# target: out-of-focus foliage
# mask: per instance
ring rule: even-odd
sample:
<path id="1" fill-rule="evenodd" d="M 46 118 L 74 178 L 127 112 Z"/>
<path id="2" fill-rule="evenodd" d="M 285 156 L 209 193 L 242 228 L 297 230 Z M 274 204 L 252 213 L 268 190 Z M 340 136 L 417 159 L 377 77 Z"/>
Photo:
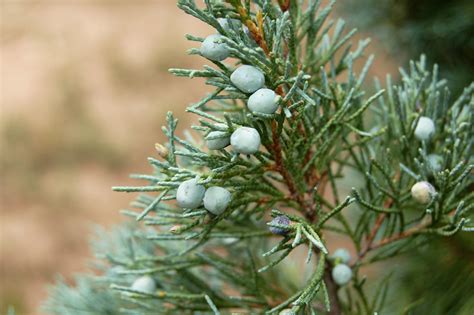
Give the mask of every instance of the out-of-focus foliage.
<path id="1" fill-rule="evenodd" d="M 182 107 L 205 91 L 206 87 L 165 75 L 170 67 L 176 63 L 199 66 L 202 60 L 180 54 L 187 46 L 184 29 L 192 28 L 198 32 L 206 32 L 206 26 L 178 14 L 178 9 L 173 1 L 144 0 L 140 2 L 99 0 L 75 1 L 2 1 L 0 12 L 0 263 L 0 314 L 6 314 L 9 306 L 13 307 L 17 315 L 37 314 L 38 305 L 46 295 L 45 283 L 53 281 L 57 273 L 65 274 L 65 282 L 72 280 L 66 275 L 85 268 L 83 260 L 89 253 L 87 243 L 91 222 L 107 225 L 120 220 L 115 210 L 127 201 L 128 197 L 115 194 L 109 189 L 123 174 L 143 167 L 142 157 L 154 151 L 149 142 L 164 139 L 160 131 L 167 110 Z M 135 134 L 149 134 L 143 140 L 137 139 Z M 176 23 L 174 28 L 165 28 L 170 23 Z"/>
<path id="2" fill-rule="evenodd" d="M 425 53 L 430 61 L 441 65 L 441 75 L 448 79 L 450 87 L 454 94 L 460 93 L 463 87 L 469 84 L 473 80 L 474 58 L 474 0 L 453 0 L 449 1 L 437 0 L 346 0 L 339 3 L 339 7 L 343 13 L 354 25 L 358 26 L 364 31 L 373 33 L 381 39 L 381 43 L 388 46 L 392 55 L 397 56 L 404 55 L 407 59 L 411 56 Z"/>
<path id="3" fill-rule="evenodd" d="M 474 79 L 474 1 L 464 0 L 443 1 L 439 0 L 423 0 L 419 1 L 403 0 L 348 0 L 338 4 L 342 13 L 353 23 L 368 33 L 381 39 L 380 43 L 387 46 L 391 54 L 406 57 L 423 52 L 427 55 L 429 60 L 440 65 L 440 74 L 448 79 L 448 83 L 454 95 L 460 93 L 465 85 L 469 84 Z M 436 240 L 434 246 L 407 258 L 412 262 L 406 266 L 399 290 L 401 296 L 408 296 L 419 299 L 410 306 L 412 314 L 471 314 L 474 307 L 474 243 L 471 236 L 457 236 L 448 240 Z M 431 261 L 428 266 L 425 261 Z"/>

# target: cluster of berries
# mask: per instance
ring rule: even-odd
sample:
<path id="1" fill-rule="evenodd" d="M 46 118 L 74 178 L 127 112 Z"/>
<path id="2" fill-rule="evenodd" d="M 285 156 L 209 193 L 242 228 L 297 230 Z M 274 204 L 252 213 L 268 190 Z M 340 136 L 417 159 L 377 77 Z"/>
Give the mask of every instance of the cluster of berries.
<path id="1" fill-rule="evenodd" d="M 331 275 L 335 283 L 340 286 L 343 286 L 350 282 L 352 275 L 352 271 L 348 264 L 351 260 L 351 256 L 347 249 L 343 248 L 340 248 L 335 250 L 331 257 L 330 257 L 334 264 Z"/>
<path id="2" fill-rule="evenodd" d="M 234 70 L 230 77 L 231 83 L 239 90 L 248 95 L 247 107 L 250 112 L 257 114 L 274 114 L 278 109 L 281 98 L 272 90 L 265 87 L 265 77 L 261 70 L 251 65 L 241 65 Z M 194 209 L 200 206 L 202 202 L 207 210 L 214 215 L 218 215 L 224 212 L 231 200 L 231 194 L 227 189 L 220 187 L 211 187 L 206 190 L 204 186 L 199 184 L 197 179 L 190 179 L 180 184 L 177 191 L 177 203 L 181 208 Z M 251 127 L 241 126 L 230 135 L 224 131 L 212 131 L 206 136 L 208 150 L 219 150 L 231 145 L 234 152 L 244 154 L 255 154 L 259 150 L 261 142 L 260 135 L 256 129 Z M 213 61 L 222 61 L 231 56 L 231 52 L 225 42 L 225 37 L 219 33 L 208 36 L 202 43 L 200 50 L 201 55 Z M 352 279 L 352 271 L 348 264 L 350 260 L 350 253 L 345 249 L 337 249 L 331 257 L 333 261 L 332 277 L 337 284 L 341 286 L 346 284 Z M 415 184 L 411 190 L 412 197 L 420 203 L 430 203 L 436 191 L 430 183 L 423 181 Z M 414 132 L 415 137 L 421 141 L 428 141 L 435 134 L 435 125 L 429 117 L 420 117 Z M 281 227 L 270 226 L 270 232 L 279 235 L 285 235 L 291 230 L 280 226 L 288 226 L 292 223 L 287 216 L 278 216 L 270 222 Z M 151 277 L 143 277 L 136 280 L 133 286 L 141 290 L 151 288 L 155 289 L 155 285 Z M 226 33 L 241 26 L 240 21 L 232 19 L 219 19 L 219 23 Z M 433 170 L 439 171 L 441 167 L 441 159 L 438 155 L 430 154 L 428 159 Z M 220 123 L 217 127 L 223 130 L 228 127 Z M 244 25 L 244 32 L 249 33 Z"/>
<path id="3" fill-rule="evenodd" d="M 351 280 L 352 276 L 352 270 L 348 265 L 351 259 L 351 255 L 347 250 L 343 248 L 338 248 L 330 257 L 334 264 L 334 268 L 332 270 L 332 275 L 333 279 L 337 285 L 342 286 L 346 284 Z M 286 235 L 290 231 L 290 227 L 291 221 L 286 215 L 281 215 L 276 217 L 270 222 L 270 226 L 269 230 L 274 234 L 279 235 Z"/>
<path id="4" fill-rule="evenodd" d="M 247 104 L 250 111 L 254 113 L 269 114 L 275 113 L 278 108 L 280 97 L 272 90 L 264 88 L 265 82 L 265 76 L 258 68 L 248 65 L 241 65 L 230 75 L 230 80 L 235 87 L 246 94 L 250 94 Z M 206 209 L 213 214 L 218 215 L 224 212 L 231 200 L 231 194 L 227 189 L 220 187 L 211 187 L 206 190 L 204 186 L 198 184 L 197 179 L 192 179 L 184 182 L 179 185 L 176 198 L 179 206 L 183 208 L 192 209 L 199 207 L 203 200 Z M 231 145 L 234 152 L 248 155 L 258 153 L 261 143 L 261 138 L 259 132 L 254 128 L 245 126 L 241 126 L 233 131 L 231 135 L 225 131 L 212 131 L 206 136 L 208 150 L 219 150 Z M 230 56 L 230 52 L 224 40 L 224 36 L 220 34 L 214 34 L 208 36 L 202 43 L 200 50 L 201 55 L 213 61 L 222 61 Z M 236 28 L 241 25 L 239 21 L 234 19 L 219 19 L 219 23 L 226 32 Z M 226 129 L 227 125 L 219 124 L 215 126 L 222 130 Z M 244 28 L 244 33 L 249 30 Z"/>
<path id="5" fill-rule="evenodd" d="M 261 70 L 251 65 L 241 65 L 231 74 L 230 79 L 231 83 L 239 90 L 246 94 L 250 95 L 247 102 L 248 109 L 253 113 L 260 114 L 274 114 L 278 109 L 280 97 L 272 90 L 265 87 L 265 77 Z M 230 144 L 234 152 L 245 154 L 253 154 L 258 152 L 261 142 L 260 133 L 254 128 L 242 126 L 236 129 L 230 137 L 223 131 L 213 131 L 208 134 L 207 139 L 207 145 L 210 150 L 217 150 L 225 148 Z M 220 34 L 211 34 L 202 42 L 200 50 L 201 55 L 213 61 L 222 61 L 230 56 L 230 51 L 224 40 L 224 36 Z M 220 18 L 218 20 L 224 31 L 229 32 L 242 26 L 239 20 L 233 19 Z M 243 25 L 244 32 L 248 34 L 248 29 Z"/>
<path id="6" fill-rule="evenodd" d="M 177 190 L 176 198 L 178 206 L 188 209 L 193 209 L 198 208 L 201 204 L 203 202 L 206 209 L 211 213 L 215 215 L 219 215 L 225 211 L 231 200 L 231 194 L 227 189 L 216 186 L 211 187 L 206 190 L 206 188 L 198 183 L 198 179 L 192 179 L 184 181 L 180 184 Z"/>
<path id="7" fill-rule="evenodd" d="M 427 204 L 431 202 L 435 196 L 436 192 L 435 188 L 429 182 L 425 181 L 421 181 L 414 184 L 411 189 L 411 194 L 413 198 L 418 202 L 423 204 Z M 421 141 L 428 141 L 435 133 L 435 125 L 432 119 L 428 117 L 422 116 L 418 120 L 418 121 L 414 131 L 414 134 L 417 139 Z M 436 154 L 431 154 L 427 156 L 428 162 L 432 170 L 436 172 L 440 171 L 442 167 L 442 157 Z"/>

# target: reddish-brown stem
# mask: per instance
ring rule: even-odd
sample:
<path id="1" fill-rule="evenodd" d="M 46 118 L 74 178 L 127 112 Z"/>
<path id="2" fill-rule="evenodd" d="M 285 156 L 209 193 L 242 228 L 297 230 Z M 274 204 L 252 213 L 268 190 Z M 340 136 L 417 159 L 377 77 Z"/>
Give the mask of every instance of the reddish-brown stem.
<path id="1" fill-rule="evenodd" d="M 304 198 L 302 195 L 297 193 L 296 186 L 291 175 L 284 166 L 281 145 L 278 133 L 278 126 L 275 120 L 272 123 L 272 139 L 273 143 L 272 148 L 275 160 L 275 164 L 272 168 L 280 173 L 285 181 L 291 196 L 297 201 L 310 217 L 312 222 L 314 219 L 314 209 L 306 210 L 306 206 Z M 248 27 L 250 32 L 257 43 L 264 51 L 269 56 L 269 50 L 264 38 L 263 29 L 263 18 L 260 11 L 257 15 L 257 19 L 258 27 L 253 21 L 249 15 L 245 7 L 241 5 L 240 1 L 232 2 L 238 12 L 243 23 Z M 290 0 L 279 1 L 282 10 L 284 11 L 288 10 L 290 6 Z M 276 88 L 276 93 L 282 97 L 286 96 L 283 88 L 281 85 Z M 304 130 L 302 126 L 298 126 L 304 135 Z"/>
<path id="2" fill-rule="evenodd" d="M 297 193 L 296 187 L 290 174 L 284 165 L 281 145 L 278 133 L 278 125 L 275 119 L 272 123 L 272 142 L 273 140 L 272 149 L 275 160 L 275 168 L 282 176 L 286 183 L 290 193 L 292 197 L 295 197 L 300 204 L 301 202 L 301 195 Z M 302 204 L 304 207 L 304 202 Z"/>
<path id="3" fill-rule="evenodd" d="M 386 213 L 381 213 L 377 218 L 375 223 L 373 227 L 372 228 L 371 232 L 367 238 L 365 247 L 364 248 L 358 255 L 359 259 L 363 258 L 371 249 L 371 247 L 374 241 L 376 236 L 382 225 L 382 224 L 387 216 Z M 385 206 L 386 208 L 390 208 L 392 207 L 394 202 L 393 199 L 390 199 L 385 202 Z"/>
<path id="4" fill-rule="evenodd" d="M 291 198 L 297 201 L 306 217 L 312 223 L 315 219 L 315 211 L 313 203 L 307 204 L 303 195 L 298 192 L 292 176 L 286 168 L 284 162 L 280 140 L 278 132 L 278 123 L 274 120 L 271 125 L 272 131 L 272 139 L 273 143 L 271 148 L 275 161 L 275 165 L 269 166 L 268 170 L 280 172 L 288 188 Z M 248 28 L 252 36 L 257 43 L 264 51 L 267 55 L 271 55 L 264 38 L 261 12 L 257 16 L 258 27 L 250 17 L 246 9 L 239 3 L 235 5 L 242 21 Z M 331 276 L 331 268 L 329 264 L 325 268 L 324 280 L 326 284 L 331 303 L 330 315 L 341 315 L 341 307 L 337 292 L 338 288 Z M 325 174 L 319 176 L 316 170 L 311 170 L 310 174 L 304 178 L 311 188 L 320 180 L 324 186 L 327 181 Z M 292 0 L 278 0 L 282 11 L 288 11 Z M 282 97 L 286 96 L 282 85 L 276 87 L 276 93 Z M 298 127 L 302 135 L 305 136 L 305 130 L 301 122 Z M 310 149 L 305 158 L 305 163 L 311 158 L 312 152 Z"/>
<path id="5" fill-rule="evenodd" d="M 374 240 L 383 222 L 386 217 L 386 213 L 383 213 L 378 216 L 376 221 L 371 231 L 371 232 L 367 238 L 365 247 L 364 248 L 359 254 L 359 259 L 363 258 L 368 252 L 371 248 Z"/>
<path id="6" fill-rule="evenodd" d="M 410 229 L 404 231 L 398 234 L 387 237 L 375 243 L 372 243 L 369 249 L 369 250 L 373 250 L 381 247 L 396 241 L 402 240 L 403 239 L 414 235 L 419 233 L 422 230 L 432 223 L 430 222 L 422 224 L 421 224 L 414 227 Z"/>
<path id="7" fill-rule="evenodd" d="M 363 258 L 369 251 L 374 250 L 392 243 L 398 241 L 399 241 L 412 236 L 420 233 L 424 229 L 431 225 L 431 221 L 426 221 L 428 222 L 421 223 L 411 228 L 394 235 L 384 238 L 376 242 L 371 241 L 363 251 L 359 255 L 359 260 Z M 454 215 L 455 209 L 448 214 L 450 215 Z"/>
<path id="8" fill-rule="evenodd" d="M 246 8 L 242 5 L 240 1 L 236 1 L 232 3 L 239 14 L 242 22 L 249 30 L 253 38 L 256 42 L 264 51 L 268 55 L 270 51 L 269 50 L 263 34 L 263 17 L 260 10 L 257 15 L 257 19 L 258 27 L 248 13 Z"/>
<path id="9" fill-rule="evenodd" d="M 290 6 L 290 1 L 292 0 L 280 0 L 278 1 L 280 6 L 280 7 L 283 12 L 288 11 Z"/>

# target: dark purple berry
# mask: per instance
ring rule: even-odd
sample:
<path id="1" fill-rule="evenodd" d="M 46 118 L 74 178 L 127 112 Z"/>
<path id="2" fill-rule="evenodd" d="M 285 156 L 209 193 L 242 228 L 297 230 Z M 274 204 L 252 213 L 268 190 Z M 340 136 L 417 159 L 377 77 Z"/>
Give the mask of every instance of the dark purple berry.
<path id="1" fill-rule="evenodd" d="M 287 216 L 283 215 L 282 215 L 274 218 L 270 223 L 273 224 L 277 224 L 287 226 L 291 225 L 290 224 L 290 220 Z M 269 229 L 273 234 L 282 235 L 288 234 L 289 228 L 285 228 L 270 226 Z"/>

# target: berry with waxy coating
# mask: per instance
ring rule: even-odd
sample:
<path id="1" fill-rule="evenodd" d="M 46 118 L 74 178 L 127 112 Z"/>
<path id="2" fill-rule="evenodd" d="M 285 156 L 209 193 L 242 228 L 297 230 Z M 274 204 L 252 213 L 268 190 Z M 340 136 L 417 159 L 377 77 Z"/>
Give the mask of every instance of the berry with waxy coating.
<path id="1" fill-rule="evenodd" d="M 154 293 L 156 290 L 156 284 L 153 278 L 149 276 L 143 276 L 141 277 L 136 279 L 133 283 L 131 287 L 131 289 L 138 291 L 149 293 Z"/>
<path id="2" fill-rule="evenodd" d="M 333 259 L 345 264 L 349 263 L 351 259 L 351 256 L 348 250 L 344 248 L 339 248 L 335 250 L 331 257 Z"/>
<path id="3" fill-rule="evenodd" d="M 181 183 L 178 187 L 176 197 L 177 203 L 180 207 L 185 208 L 193 209 L 198 207 L 201 205 L 205 192 L 204 186 L 197 184 L 197 179 L 191 179 Z"/>
<path id="4" fill-rule="evenodd" d="M 217 150 L 222 149 L 229 145 L 230 143 L 230 139 L 229 135 L 225 132 L 221 131 L 211 131 L 206 138 L 208 139 L 207 142 L 207 147 L 211 150 Z"/>
<path id="5" fill-rule="evenodd" d="M 346 284 L 351 280 L 352 276 L 352 271 L 348 265 L 344 264 L 338 264 L 333 268 L 332 273 L 332 277 L 334 281 L 337 285 L 342 286 Z"/>
<path id="6" fill-rule="evenodd" d="M 230 78 L 232 83 L 240 90 L 246 93 L 252 93 L 263 87 L 265 83 L 265 78 L 263 73 L 258 69 L 252 66 L 246 65 L 242 65 L 236 69 L 232 74 Z"/>
<path id="7" fill-rule="evenodd" d="M 419 119 L 414 132 L 416 138 L 420 140 L 426 140 L 430 139 L 435 132 L 435 127 L 434 123 L 430 118 L 422 116 Z"/>
<path id="8" fill-rule="evenodd" d="M 221 187 L 214 186 L 207 189 L 204 198 L 204 207 L 210 212 L 215 215 L 219 215 L 225 211 L 229 204 L 231 200 L 231 196 L 230 192 L 226 189 Z"/>
<path id="9" fill-rule="evenodd" d="M 285 309 L 281 311 L 280 310 L 279 315 L 294 315 L 295 313 L 290 309 Z"/>
<path id="10" fill-rule="evenodd" d="M 230 52 L 226 44 L 222 40 L 223 36 L 218 34 L 209 35 L 202 43 L 201 46 L 200 51 L 203 56 L 211 60 L 217 61 L 221 61 L 229 57 Z"/>
<path id="11" fill-rule="evenodd" d="M 250 96 L 247 104 L 250 111 L 258 113 L 271 114 L 275 113 L 278 108 L 278 97 L 274 91 L 266 88 L 263 88 L 258 90 Z"/>
<path id="12" fill-rule="evenodd" d="M 276 217 L 269 223 L 273 224 L 277 224 L 280 225 L 289 226 L 291 222 L 289 218 L 288 217 L 284 215 L 281 215 Z M 286 229 L 282 227 L 269 226 L 269 230 L 274 234 L 281 235 L 286 235 L 289 231 L 289 229 Z"/>
<path id="13" fill-rule="evenodd" d="M 253 154 L 258 152 L 261 143 L 261 139 L 259 134 L 257 130 L 253 128 L 249 127 L 240 127 L 232 133 L 231 138 L 231 144 L 234 151 L 239 153 L 246 154 Z"/>
<path id="14" fill-rule="evenodd" d="M 430 203 L 432 199 L 436 192 L 435 188 L 428 182 L 424 181 L 422 181 L 414 184 L 411 189 L 411 194 L 413 198 L 414 199 L 418 202 L 424 204 Z"/>

